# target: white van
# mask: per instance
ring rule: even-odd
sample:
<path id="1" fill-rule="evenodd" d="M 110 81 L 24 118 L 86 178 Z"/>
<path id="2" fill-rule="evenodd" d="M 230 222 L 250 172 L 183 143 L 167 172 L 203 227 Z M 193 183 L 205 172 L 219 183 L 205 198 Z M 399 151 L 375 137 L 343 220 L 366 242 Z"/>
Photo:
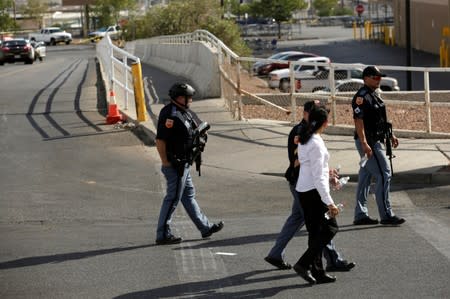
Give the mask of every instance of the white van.
<path id="1" fill-rule="evenodd" d="M 303 58 L 298 60 L 301 64 L 294 66 L 294 73 L 295 79 L 300 79 L 305 76 L 310 76 L 314 74 L 318 71 L 325 69 L 323 66 L 318 66 L 314 63 L 331 63 L 330 58 L 322 56 L 318 56 L 314 57 Z M 270 88 L 279 88 L 283 92 L 288 92 L 290 87 L 290 78 L 289 69 L 281 69 L 270 72 L 268 78 L 268 84 Z"/>

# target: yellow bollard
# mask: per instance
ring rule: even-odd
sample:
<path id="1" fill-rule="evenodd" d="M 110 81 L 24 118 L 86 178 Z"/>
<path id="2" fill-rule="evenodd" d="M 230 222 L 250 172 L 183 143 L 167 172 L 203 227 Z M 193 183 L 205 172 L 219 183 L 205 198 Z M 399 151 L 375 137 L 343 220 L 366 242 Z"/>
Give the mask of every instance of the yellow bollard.
<path id="1" fill-rule="evenodd" d="M 442 32 L 442 36 L 445 37 L 450 37 L 450 26 L 444 26 Z"/>
<path id="2" fill-rule="evenodd" d="M 446 45 L 445 48 L 445 67 L 449 67 L 450 65 L 450 49 L 448 45 Z"/>
<path id="3" fill-rule="evenodd" d="M 140 121 L 147 121 L 147 113 L 145 104 L 144 87 L 143 89 L 142 75 L 141 64 L 139 63 L 133 63 L 131 67 L 132 71 L 134 88 L 135 99 L 136 109 L 137 120 Z"/>
<path id="4" fill-rule="evenodd" d="M 352 28 L 353 26 L 353 33 L 354 39 L 357 39 L 356 32 L 356 21 L 353 21 Z"/>
<path id="5" fill-rule="evenodd" d="M 395 28 L 391 27 L 390 28 L 391 42 L 391 46 L 394 46 L 395 44 L 395 34 L 393 29 Z"/>
<path id="6" fill-rule="evenodd" d="M 389 45 L 389 35 L 388 28 L 385 24 L 384 29 L 384 43 L 387 45 Z"/>
<path id="7" fill-rule="evenodd" d="M 364 28 L 364 39 L 367 39 L 367 21 L 365 21 L 363 26 Z"/>
<path id="8" fill-rule="evenodd" d="M 365 21 L 364 24 L 365 39 L 369 39 L 370 37 L 370 21 Z"/>

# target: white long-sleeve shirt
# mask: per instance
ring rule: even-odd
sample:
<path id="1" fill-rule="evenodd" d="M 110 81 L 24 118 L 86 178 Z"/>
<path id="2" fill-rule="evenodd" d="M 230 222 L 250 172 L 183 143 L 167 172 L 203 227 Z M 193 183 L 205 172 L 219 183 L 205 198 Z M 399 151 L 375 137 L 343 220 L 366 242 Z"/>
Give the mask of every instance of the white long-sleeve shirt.
<path id="1" fill-rule="evenodd" d="M 316 188 L 322 200 L 326 205 L 334 204 L 334 202 L 330 194 L 329 175 L 329 168 L 328 164 L 329 158 L 329 154 L 324 142 L 319 134 L 313 134 L 309 141 L 303 145 L 299 143 L 298 148 L 298 154 L 301 167 L 300 168 L 300 174 L 296 186 L 296 190 L 299 192 L 306 192 Z"/>

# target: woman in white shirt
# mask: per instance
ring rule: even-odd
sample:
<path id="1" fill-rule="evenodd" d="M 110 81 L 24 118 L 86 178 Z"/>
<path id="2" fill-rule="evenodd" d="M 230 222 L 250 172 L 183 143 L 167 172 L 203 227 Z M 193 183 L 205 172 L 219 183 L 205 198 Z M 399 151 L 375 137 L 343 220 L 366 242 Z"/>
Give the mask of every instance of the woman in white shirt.
<path id="1" fill-rule="evenodd" d="M 308 248 L 298 261 L 293 268 L 299 275 L 311 284 L 335 282 L 336 278 L 327 274 L 324 269 L 322 262 L 322 252 L 325 246 L 331 241 L 338 230 L 338 226 L 335 217 L 338 215 L 339 211 L 330 195 L 329 174 L 329 169 L 328 165 L 329 155 L 328 151 L 322 138 L 321 134 L 328 124 L 328 111 L 323 107 L 316 107 L 309 113 L 309 123 L 300 135 L 300 142 L 298 147 L 300 166 L 300 174 L 296 186 L 296 191 L 299 192 L 300 203 L 303 209 L 304 213 L 306 227 L 308 231 Z M 330 216 L 327 220 L 324 215 L 327 211 Z"/>

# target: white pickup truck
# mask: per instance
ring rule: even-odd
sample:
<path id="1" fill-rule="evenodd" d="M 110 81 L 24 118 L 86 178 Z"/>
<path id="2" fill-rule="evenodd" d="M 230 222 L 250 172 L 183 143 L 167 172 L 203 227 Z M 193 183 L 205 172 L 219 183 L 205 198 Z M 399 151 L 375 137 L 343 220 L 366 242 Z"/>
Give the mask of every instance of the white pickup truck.
<path id="1" fill-rule="evenodd" d="M 326 69 L 324 67 L 308 64 L 309 63 L 317 62 L 322 63 L 330 63 L 330 58 L 321 56 L 317 56 L 315 57 L 302 58 L 296 61 L 303 64 L 294 65 L 294 76 L 296 80 L 300 79 L 305 76 L 310 76 L 320 70 Z M 290 72 L 289 68 L 275 70 L 269 73 L 268 78 L 268 84 L 271 89 L 278 88 L 283 92 L 288 92 L 290 88 Z"/>
<path id="2" fill-rule="evenodd" d="M 325 89 L 330 87 L 329 70 L 322 70 L 311 76 L 306 76 L 300 79 L 296 86 L 300 86 L 300 88 L 297 87 L 297 92 L 313 92 Z M 362 77 L 362 69 L 359 68 L 345 69 L 336 68 L 334 71 L 335 80 L 342 80 L 354 78 L 361 79 Z M 383 91 L 398 91 L 400 90 L 397 79 L 390 77 L 382 77 L 380 85 L 380 89 Z"/>
<path id="3" fill-rule="evenodd" d="M 58 27 L 46 27 L 48 28 L 43 28 L 37 33 L 30 33 L 28 37 L 29 40 L 39 42 L 37 41 L 42 41 L 49 45 L 55 45 L 58 43 L 63 42 L 68 45 L 72 42 L 72 35 L 69 33 L 63 30 Z"/>

